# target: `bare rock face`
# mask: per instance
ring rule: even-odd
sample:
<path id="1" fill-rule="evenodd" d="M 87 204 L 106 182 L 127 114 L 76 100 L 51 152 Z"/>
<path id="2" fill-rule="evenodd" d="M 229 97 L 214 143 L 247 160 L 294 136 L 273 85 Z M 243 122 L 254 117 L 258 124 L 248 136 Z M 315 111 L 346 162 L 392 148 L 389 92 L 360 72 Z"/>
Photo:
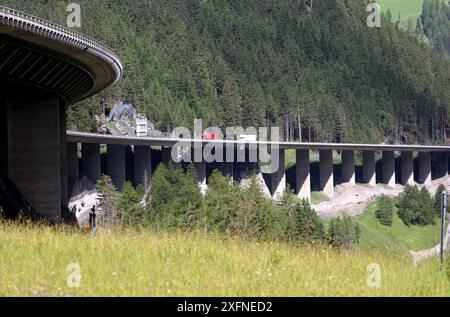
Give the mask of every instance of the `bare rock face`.
<path id="1" fill-rule="evenodd" d="M 75 184 L 70 198 L 69 205 L 70 210 L 76 207 L 76 215 L 79 226 L 83 227 L 89 223 L 89 213 L 93 206 L 98 204 L 99 196 L 94 184 L 88 177 L 83 177 Z"/>
<path id="2" fill-rule="evenodd" d="M 97 122 L 98 129 L 97 130 L 98 133 L 116 135 L 135 137 L 136 135 L 136 119 L 147 119 L 147 134 L 150 136 L 157 136 L 160 132 L 156 130 L 152 122 L 149 121 L 145 116 L 141 114 L 134 108 L 132 104 L 128 103 L 120 102 L 115 105 L 108 116 L 104 114 L 98 115 L 95 118 Z"/>

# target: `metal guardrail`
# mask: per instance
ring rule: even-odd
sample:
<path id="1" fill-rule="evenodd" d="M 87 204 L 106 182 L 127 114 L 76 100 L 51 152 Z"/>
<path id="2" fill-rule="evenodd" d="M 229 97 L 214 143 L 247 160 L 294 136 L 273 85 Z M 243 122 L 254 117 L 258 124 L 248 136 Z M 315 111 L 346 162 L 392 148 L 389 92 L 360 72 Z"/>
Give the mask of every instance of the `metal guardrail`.
<path id="1" fill-rule="evenodd" d="M 22 23 L 26 25 L 37 28 L 41 28 L 53 35 L 54 34 L 81 46 L 84 46 L 101 54 L 106 55 L 116 63 L 120 72 L 118 79 L 122 76 L 123 68 L 119 57 L 111 48 L 104 44 L 102 44 L 85 35 L 71 29 L 46 20 L 27 13 L 6 7 L 0 5 L 0 18 L 14 20 L 12 21 Z"/>

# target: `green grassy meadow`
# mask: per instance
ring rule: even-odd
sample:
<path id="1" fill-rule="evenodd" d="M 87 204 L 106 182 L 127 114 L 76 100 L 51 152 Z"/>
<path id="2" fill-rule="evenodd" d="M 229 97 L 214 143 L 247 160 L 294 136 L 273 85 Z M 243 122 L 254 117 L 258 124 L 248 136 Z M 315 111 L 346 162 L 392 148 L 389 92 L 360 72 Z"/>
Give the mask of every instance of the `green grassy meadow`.
<path id="1" fill-rule="evenodd" d="M 100 232 L 96 235 L 65 227 L 54 228 L 0 223 L 0 296 L 310 296 L 450 296 L 450 281 L 445 272 L 440 270 L 438 261 L 430 261 L 416 268 L 407 257 L 393 256 L 383 251 L 340 251 L 324 246 L 295 246 L 272 242 L 259 242 L 200 233 L 156 232 L 149 229 Z M 367 282 L 369 275 L 368 266 L 373 263 L 379 264 L 381 271 L 381 283 L 379 288 L 370 287 Z M 66 270 L 71 263 L 79 264 L 81 277 L 79 288 L 68 288 L 67 280 L 74 271 Z"/>
<path id="2" fill-rule="evenodd" d="M 410 249 L 414 251 L 430 248 L 434 246 L 440 241 L 440 225 L 416 226 L 407 227 L 397 215 L 397 209 L 394 213 L 392 226 L 388 227 L 381 224 L 375 216 L 375 212 L 377 208 L 376 202 L 372 202 L 367 208 L 363 215 L 359 216 L 357 220 L 360 226 L 362 233 L 359 245 L 362 250 L 385 250 L 390 253 L 398 255 L 408 255 Z"/>
<path id="3" fill-rule="evenodd" d="M 410 17 L 417 19 L 421 15 L 422 9 L 423 0 L 377 0 L 376 2 L 380 5 L 382 12 L 386 12 L 389 8 L 392 14 L 393 21 L 397 21 L 399 13 L 400 13 L 402 21 L 406 20 Z"/>

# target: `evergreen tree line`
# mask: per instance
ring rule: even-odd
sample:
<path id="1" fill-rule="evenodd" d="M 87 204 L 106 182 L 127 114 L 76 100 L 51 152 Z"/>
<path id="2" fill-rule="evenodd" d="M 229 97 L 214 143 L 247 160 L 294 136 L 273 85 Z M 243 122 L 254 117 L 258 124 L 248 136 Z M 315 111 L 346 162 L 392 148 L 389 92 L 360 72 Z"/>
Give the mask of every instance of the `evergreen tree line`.
<path id="1" fill-rule="evenodd" d="M 414 225 L 419 225 L 423 226 L 436 224 L 436 218 L 440 218 L 441 214 L 441 193 L 446 189 L 444 185 L 440 184 L 436 191 L 436 192 L 433 198 L 425 186 L 419 190 L 417 186 L 406 185 L 403 192 L 400 195 L 396 206 L 398 209 L 398 215 L 405 225 L 409 226 Z M 395 205 L 393 200 L 387 196 L 383 195 L 377 200 L 377 209 L 375 214 L 380 223 L 386 226 L 391 226 L 393 219 Z"/>
<path id="2" fill-rule="evenodd" d="M 134 189 L 130 183 L 126 183 L 121 193 L 115 189 L 110 178 L 104 174 L 97 184 L 97 188 L 102 198 L 100 206 L 103 214 L 99 223 L 111 226 L 125 227 L 148 226 L 158 230 L 196 230 L 259 240 L 282 241 L 295 244 L 306 243 L 314 243 L 329 244 L 334 247 L 351 248 L 358 243 L 360 231 L 355 222 L 348 216 L 331 220 L 327 230 L 322 221 L 307 202 L 298 198 L 288 189 L 278 201 L 274 201 L 263 193 L 255 176 L 244 189 L 237 182 L 231 182 L 229 177 L 224 176 L 218 171 L 214 171 L 209 178 L 208 189 L 203 197 L 197 184 L 194 169 L 190 167 L 186 169 L 160 164 L 155 171 L 152 181 L 148 205 L 142 205 L 143 190 L 141 186 Z"/>
<path id="3" fill-rule="evenodd" d="M 96 96 L 68 108 L 68 125 L 70 129 L 88 131 L 97 129 L 94 114 L 101 112 L 102 106 L 112 104 L 113 97 L 119 96 L 131 102 L 162 131 L 178 126 L 192 127 L 194 118 L 203 118 L 206 126 L 279 126 L 286 140 L 352 142 L 440 142 L 444 137 L 449 115 L 448 109 L 450 76 L 450 67 L 447 61 L 424 44 L 383 19 L 381 28 L 367 28 L 367 0 L 323 0 L 319 1 L 295 0 L 151 0 L 79 0 L 82 10 L 82 32 L 110 45 L 120 56 L 124 65 L 124 76 L 120 83 Z M 26 11 L 58 23 L 65 24 L 67 15 L 65 2 L 57 0 L 24 1 L 18 0 L 3 0 L 3 5 Z M 434 29 L 428 22 L 424 12 L 424 32 Z"/>

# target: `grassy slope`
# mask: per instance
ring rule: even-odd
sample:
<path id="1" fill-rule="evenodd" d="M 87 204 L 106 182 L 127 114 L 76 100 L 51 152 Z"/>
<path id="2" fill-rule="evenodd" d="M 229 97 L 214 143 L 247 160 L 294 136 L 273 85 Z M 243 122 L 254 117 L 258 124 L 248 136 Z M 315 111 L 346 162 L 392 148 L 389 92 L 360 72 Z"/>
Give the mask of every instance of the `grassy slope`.
<path id="1" fill-rule="evenodd" d="M 410 16 L 416 19 L 420 16 L 422 9 L 423 0 L 377 0 L 377 3 L 380 4 L 382 12 L 386 12 L 387 8 L 391 10 L 393 21 L 397 21 L 399 12 L 401 15 L 401 20 L 407 20 Z"/>
<path id="2" fill-rule="evenodd" d="M 298 248 L 278 243 L 261 243 L 194 233 L 157 233 L 150 231 L 132 231 L 93 235 L 66 229 L 39 228 L 0 224 L 0 296 L 25 295 L 50 296 L 57 295 L 65 296 L 116 295 L 143 296 L 262 296 L 347 295 L 362 296 L 366 295 L 385 296 L 395 295 L 412 296 L 450 295 L 450 282 L 436 262 L 429 262 L 415 269 L 409 259 L 391 256 L 383 252 L 337 251 L 318 246 Z M 79 263 L 82 277 L 80 288 L 67 288 L 66 281 L 68 274 L 65 269 L 69 263 Z M 377 262 L 381 268 L 381 289 L 367 287 L 367 265 Z"/>
<path id="3" fill-rule="evenodd" d="M 435 245 L 439 242 L 440 237 L 439 233 L 440 229 L 439 225 L 421 227 L 417 226 L 406 227 L 395 211 L 392 227 L 388 227 L 379 223 L 375 216 L 375 212 L 377 207 L 377 203 L 371 203 L 363 215 L 358 218 L 358 222 L 362 230 L 360 245 L 361 249 L 366 250 L 378 249 L 391 251 L 398 254 L 407 254 L 409 250 L 419 250 L 429 248 Z"/>

